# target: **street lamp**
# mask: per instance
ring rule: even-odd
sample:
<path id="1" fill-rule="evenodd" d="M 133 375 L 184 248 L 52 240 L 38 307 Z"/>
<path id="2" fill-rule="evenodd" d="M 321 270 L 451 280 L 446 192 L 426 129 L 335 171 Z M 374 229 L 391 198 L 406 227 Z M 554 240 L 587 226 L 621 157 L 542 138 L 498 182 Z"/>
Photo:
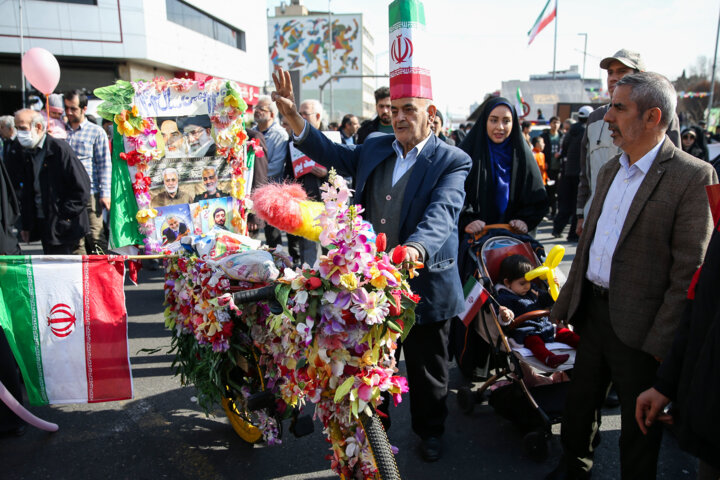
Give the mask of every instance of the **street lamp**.
<path id="1" fill-rule="evenodd" d="M 582 93 L 583 97 L 585 94 L 584 82 L 585 78 L 586 61 L 587 51 L 587 44 L 588 34 L 586 33 L 579 33 L 576 35 L 580 36 L 584 36 L 584 40 L 583 61 L 583 65 L 581 81 Z"/>

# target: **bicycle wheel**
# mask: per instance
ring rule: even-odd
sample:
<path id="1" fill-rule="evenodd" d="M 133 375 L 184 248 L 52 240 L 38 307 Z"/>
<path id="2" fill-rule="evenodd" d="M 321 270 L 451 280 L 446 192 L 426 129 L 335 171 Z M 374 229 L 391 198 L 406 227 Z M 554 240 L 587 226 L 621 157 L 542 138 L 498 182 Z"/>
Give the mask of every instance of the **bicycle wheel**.
<path id="1" fill-rule="evenodd" d="M 373 416 L 368 416 L 362 412 L 359 419 L 364 431 L 372 453 L 378 473 L 379 480 L 400 480 L 400 474 L 386 433 L 377 413 L 373 411 Z"/>
<path id="2" fill-rule="evenodd" d="M 238 406 L 234 400 L 227 398 L 223 398 L 221 402 L 227 416 L 234 431 L 245 441 L 252 444 L 257 443 L 262 440 L 262 432 L 259 428 L 252 424 L 247 413 L 238 409 Z"/>

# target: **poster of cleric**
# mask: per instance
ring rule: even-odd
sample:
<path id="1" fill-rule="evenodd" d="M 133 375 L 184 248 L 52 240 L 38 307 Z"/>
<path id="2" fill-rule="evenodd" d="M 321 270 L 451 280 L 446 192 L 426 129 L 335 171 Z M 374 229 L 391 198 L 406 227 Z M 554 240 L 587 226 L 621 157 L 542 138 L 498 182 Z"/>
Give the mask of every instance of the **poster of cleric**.
<path id="1" fill-rule="evenodd" d="M 204 234 L 220 230 L 241 234 L 246 233 L 247 205 L 247 190 L 252 183 L 255 146 L 248 143 L 242 116 L 247 107 L 234 82 L 217 79 L 201 82 L 182 79 L 163 80 L 157 79 L 152 82 L 118 83 L 103 94 L 113 102 L 127 102 L 125 108 L 111 102 L 109 106 L 122 111 L 114 114 L 118 132 L 123 136 L 123 151 L 119 155 L 126 163 L 137 207 L 138 232 L 147 252 L 172 252 L 178 249 L 183 237 Z M 126 240 L 125 245 L 139 243 Z"/>

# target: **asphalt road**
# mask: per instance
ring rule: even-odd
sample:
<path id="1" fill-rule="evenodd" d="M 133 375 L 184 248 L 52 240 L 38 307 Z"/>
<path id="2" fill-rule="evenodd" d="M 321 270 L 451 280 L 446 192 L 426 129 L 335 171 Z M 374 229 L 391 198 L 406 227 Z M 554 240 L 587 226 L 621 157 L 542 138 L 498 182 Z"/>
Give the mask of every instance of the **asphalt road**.
<path id="1" fill-rule="evenodd" d="M 335 478 L 325 457 L 330 451 L 317 421 L 314 434 L 298 439 L 286 431 L 281 446 L 248 445 L 235 435 L 222 411 L 218 409 L 215 416 L 205 416 L 194 401 L 193 386 L 182 386 L 171 370 L 170 333 L 163 326 L 162 272 L 142 270 L 140 286 L 125 285 L 129 318 L 129 336 L 134 388 L 134 400 L 97 404 L 57 405 L 31 409 L 36 415 L 60 425 L 60 430 L 52 434 L 29 428 L 23 437 L 0 437 L 0 479 L 154 479 L 257 479 L 294 480 Z M 478 478 L 528 479 L 541 478 L 554 467 L 560 454 L 558 438 L 559 426 L 555 426 L 549 459 L 538 464 L 525 456 L 522 449 L 523 434 L 486 404 L 477 406 L 470 416 L 463 415 L 456 404 L 456 388 L 464 383 L 457 369 L 453 368 L 443 458 L 435 464 L 424 463 L 417 453 L 417 439 L 410 430 L 408 399 L 392 412 L 393 426 L 389 434 L 391 442 L 399 448 L 397 459 L 402 476 L 407 479 Z M 593 479 L 619 479 L 619 411 L 615 409 L 604 411 L 601 444 L 596 455 Z M 673 437 L 666 433 L 660 457 L 658 479 L 695 479 L 696 461 L 678 448 Z M 547 247 L 556 243 L 549 237 L 549 224 L 542 224 L 537 236 Z M 574 253 L 574 245 L 559 241 L 568 248 L 562 268 L 566 273 Z"/>

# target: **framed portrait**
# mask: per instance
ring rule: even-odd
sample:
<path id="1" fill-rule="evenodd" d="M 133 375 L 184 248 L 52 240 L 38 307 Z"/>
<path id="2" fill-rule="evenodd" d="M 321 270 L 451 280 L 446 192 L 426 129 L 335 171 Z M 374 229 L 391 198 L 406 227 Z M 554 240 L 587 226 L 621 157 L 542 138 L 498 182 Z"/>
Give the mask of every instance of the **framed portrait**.
<path id="1" fill-rule="evenodd" d="M 159 78 L 149 82 L 130 82 L 118 81 L 115 85 L 96 90 L 94 94 L 106 101 L 98 107 L 98 114 L 114 119 L 116 135 L 123 135 L 120 144 L 113 143 L 113 207 L 118 206 L 111 214 L 111 230 L 115 224 L 119 230 L 134 222 L 147 252 L 173 251 L 178 246 L 177 239 L 181 225 L 185 227 L 188 235 L 202 234 L 217 228 L 241 234 L 247 234 L 248 194 L 252 181 L 256 144 L 248 141 L 242 117 L 247 107 L 237 85 L 232 81 L 213 79 L 203 82 L 184 79 L 166 80 Z M 123 176 L 123 169 L 116 168 L 116 155 L 123 161 L 125 186 L 130 184 L 134 202 L 115 202 L 116 190 L 122 190 L 122 185 L 116 189 L 116 175 Z M 130 239 L 123 239 L 113 244 L 124 243 L 139 243 Z"/>

